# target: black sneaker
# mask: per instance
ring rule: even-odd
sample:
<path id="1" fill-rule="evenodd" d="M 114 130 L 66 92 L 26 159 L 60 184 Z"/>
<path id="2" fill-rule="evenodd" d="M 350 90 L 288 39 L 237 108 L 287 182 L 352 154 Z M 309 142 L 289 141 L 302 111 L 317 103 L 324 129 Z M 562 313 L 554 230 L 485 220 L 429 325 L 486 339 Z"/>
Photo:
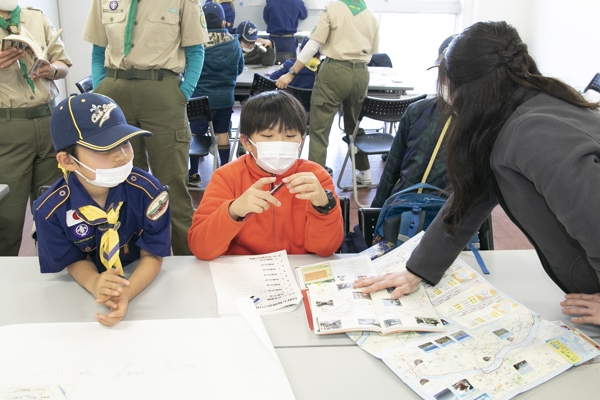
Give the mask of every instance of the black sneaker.
<path id="1" fill-rule="evenodd" d="M 188 186 L 198 187 L 201 183 L 201 178 L 199 174 L 197 173 L 195 174 L 189 175 L 188 180 Z"/>
<path id="2" fill-rule="evenodd" d="M 324 168 L 333 178 L 333 170 L 329 167 L 325 166 Z"/>

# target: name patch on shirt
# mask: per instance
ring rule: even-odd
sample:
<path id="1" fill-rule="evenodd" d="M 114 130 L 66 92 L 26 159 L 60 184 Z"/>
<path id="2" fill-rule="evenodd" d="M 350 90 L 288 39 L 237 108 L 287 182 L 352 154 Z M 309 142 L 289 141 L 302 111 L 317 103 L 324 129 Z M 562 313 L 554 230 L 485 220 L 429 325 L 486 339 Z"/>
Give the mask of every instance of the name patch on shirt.
<path id="1" fill-rule="evenodd" d="M 163 215 L 164 215 L 168 208 L 169 200 L 169 196 L 167 191 L 163 191 L 152 201 L 148 207 L 146 212 L 146 216 L 151 220 L 155 221 L 159 219 Z"/>

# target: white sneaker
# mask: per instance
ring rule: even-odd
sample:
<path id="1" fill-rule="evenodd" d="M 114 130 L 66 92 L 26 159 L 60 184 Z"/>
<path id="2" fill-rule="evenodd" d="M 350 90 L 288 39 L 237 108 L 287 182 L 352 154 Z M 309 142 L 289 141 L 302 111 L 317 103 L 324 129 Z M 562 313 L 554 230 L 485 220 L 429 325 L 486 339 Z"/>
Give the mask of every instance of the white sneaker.
<path id="1" fill-rule="evenodd" d="M 356 172 L 356 176 L 357 184 L 364 185 L 371 185 L 372 182 L 371 177 L 370 170 L 366 170 L 362 171 L 358 170 Z"/>

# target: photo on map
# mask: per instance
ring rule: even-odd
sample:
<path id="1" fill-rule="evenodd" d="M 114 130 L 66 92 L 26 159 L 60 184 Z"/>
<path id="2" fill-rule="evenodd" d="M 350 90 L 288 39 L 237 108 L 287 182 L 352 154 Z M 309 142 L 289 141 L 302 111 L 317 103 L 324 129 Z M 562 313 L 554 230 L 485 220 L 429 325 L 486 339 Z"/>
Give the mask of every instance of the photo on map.
<path id="1" fill-rule="evenodd" d="M 357 292 L 353 292 L 353 298 L 359 300 L 371 300 L 371 295 L 366 293 Z"/>
<path id="2" fill-rule="evenodd" d="M 436 343 L 441 346 L 444 347 L 448 346 L 454 343 L 454 342 L 450 337 L 446 336 L 443 337 L 435 340 Z"/>
<path id="3" fill-rule="evenodd" d="M 513 365 L 514 368 L 522 375 L 533 371 L 532 367 L 530 366 L 526 360 L 523 360 Z"/>
<path id="4" fill-rule="evenodd" d="M 334 305 L 333 300 L 321 301 L 316 300 L 316 306 L 319 307 L 328 306 L 332 306 Z"/>
<path id="5" fill-rule="evenodd" d="M 458 395 L 459 394 L 461 397 L 472 392 L 474 389 L 467 379 L 463 379 L 452 385 L 452 386 Z"/>
<path id="6" fill-rule="evenodd" d="M 456 397 L 454 393 L 449 389 L 446 388 L 437 394 L 433 397 L 437 400 L 447 400 L 456 399 Z"/>
<path id="7" fill-rule="evenodd" d="M 458 341 L 460 341 L 459 342 L 468 338 L 470 338 L 470 335 L 465 332 L 461 330 L 451 335 Z"/>
<path id="8" fill-rule="evenodd" d="M 402 325 L 400 319 L 388 319 L 383 321 L 385 328 L 388 328 L 394 326 Z"/>
<path id="9" fill-rule="evenodd" d="M 418 346 L 420 348 L 424 351 L 427 352 L 428 352 L 439 349 L 438 348 L 438 346 L 431 342 L 428 342 Z"/>
<path id="10" fill-rule="evenodd" d="M 336 329 L 341 329 L 342 325 L 341 320 L 337 320 L 321 321 L 317 319 L 318 325 L 319 326 L 321 331 L 333 330 Z"/>
<path id="11" fill-rule="evenodd" d="M 399 299 L 382 299 L 382 302 L 384 306 L 402 306 L 402 305 Z"/>

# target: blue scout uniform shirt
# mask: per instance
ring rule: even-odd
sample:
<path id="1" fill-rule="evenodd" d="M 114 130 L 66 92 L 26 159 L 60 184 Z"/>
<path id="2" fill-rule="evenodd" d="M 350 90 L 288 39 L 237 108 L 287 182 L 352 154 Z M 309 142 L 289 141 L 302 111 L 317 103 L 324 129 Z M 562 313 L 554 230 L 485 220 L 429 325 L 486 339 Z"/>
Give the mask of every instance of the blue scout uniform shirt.
<path id="1" fill-rule="evenodd" d="M 59 272 L 74 262 L 85 259 L 89 253 L 100 273 L 106 270 L 99 257 L 98 249 L 102 235 L 97 226 L 89 225 L 76 213 L 79 207 L 90 205 L 99 206 L 91 198 L 76 176 L 72 175 L 67 183 L 63 177 L 55 183 L 41 196 L 34 203 L 34 217 L 37 231 L 39 260 L 42 273 Z M 120 226 L 118 229 L 121 261 L 124 266 L 140 258 L 140 249 L 161 257 L 170 255 L 171 242 L 170 235 L 170 211 L 167 192 L 155 178 L 143 170 L 134 167 L 126 181 L 110 189 L 106 202 L 107 206 L 124 201 L 119 213 Z"/>

